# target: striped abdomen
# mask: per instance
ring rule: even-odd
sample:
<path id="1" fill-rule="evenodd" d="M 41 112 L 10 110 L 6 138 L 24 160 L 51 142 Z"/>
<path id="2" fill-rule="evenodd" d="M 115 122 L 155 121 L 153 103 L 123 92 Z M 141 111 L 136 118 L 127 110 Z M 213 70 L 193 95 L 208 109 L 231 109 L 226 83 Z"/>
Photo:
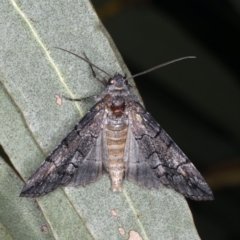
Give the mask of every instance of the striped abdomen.
<path id="1" fill-rule="evenodd" d="M 108 156 L 109 160 L 108 167 L 109 174 L 111 178 L 112 182 L 112 190 L 115 191 L 121 191 L 122 184 L 122 180 L 124 176 L 124 159 L 123 161 L 125 145 L 126 141 L 127 133 L 128 126 L 124 124 L 125 125 L 117 126 L 107 125 L 106 128 L 106 136 L 107 140 Z"/>

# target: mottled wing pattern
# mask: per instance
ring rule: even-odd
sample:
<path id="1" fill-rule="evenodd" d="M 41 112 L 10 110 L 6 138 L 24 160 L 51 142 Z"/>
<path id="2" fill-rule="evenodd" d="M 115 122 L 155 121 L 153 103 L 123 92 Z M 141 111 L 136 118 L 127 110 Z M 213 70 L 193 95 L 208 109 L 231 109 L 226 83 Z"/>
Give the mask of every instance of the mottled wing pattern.
<path id="1" fill-rule="evenodd" d="M 102 156 L 100 158 L 102 146 L 98 146 L 102 144 L 102 124 L 104 113 L 104 105 L 101 101 L 94 105 L 91 109 L 84 117 L 58 146 L 46 159 L 33 175 L 29 179 L 22 190 L 20 196 L 31 197 L 35 197 L 47 194 L 55 189 L 59 186 L 64 186 L 70 183 L 75 186 L 88 184 L 97 180 L 102 174 Z"/>
<path id="2" fill-rule="evenodd" d="M 126 179 L 135 183 L 141 186 L 144 186 L 148 188 L 158 188 L 162 185 L 161 184 L 159 180 L 152 170 L 145 156 L 140 149 L 137 141 L 136 140 L 131 128 L 129 126 L 128 131 L 127 140 L 126 142 L 124 154 L 125 176 Z"/>
<path id="3" fill-rule="evenodd" d="M 126 148 L 126 159 L 129 158 L 126 170 L 126 178 L 135 182 L 141 185 L 158 188 L 161 184 L 173 188 L 187 197 L 196 200 L 213 200 L 213 195 L 211 190 L 200 173 L 175 143 L 161 127 L 143 107 L 138 102 L 133 102 L 131 105 L 131 110 L 129 114 L 129 124 L 130 132 L 127 141 L 133 146 Z"/>

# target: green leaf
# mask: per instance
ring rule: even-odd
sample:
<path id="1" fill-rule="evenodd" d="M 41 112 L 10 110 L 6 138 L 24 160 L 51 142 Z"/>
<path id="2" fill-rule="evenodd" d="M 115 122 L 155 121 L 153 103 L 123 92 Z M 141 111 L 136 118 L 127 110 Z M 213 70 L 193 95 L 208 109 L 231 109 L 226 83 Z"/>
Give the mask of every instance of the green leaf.
<path id="1" fill-rule="evenodd" d="M 127 239 L 135 234 L 141 236 L 143 240 L 152 239 L 199 239 L 187 204 L 183 196 L 170 189 L 163 188 L 159 191 L 141 188 L 129 182 L 124 181 L 123 192 L 114 194 L 110 189 L 110 180 L 106 176 L 97 182 L 84 188 L 60 188 L 45 196 L 34 199 L 19 198 L 20 191 L 24 184 L 21 179 L 27 180 L 45 158 L 67 134 L 92 105 L 93 101 L 86 101 L 75 103 L 65 100 L 61 106 L 56 104 L 54 94 L 63 94 L 70 97 L 82 98 L 93 95 L 102 91 L 102 86 L 93 79 L 91 71 L 86 63 L 53 47 L 60 47 L 80 54 L 84 50 L 91 61 L 110 74 L 117 72 L 129 73 L 113 42 L 98 18 L 90 3 L 86 0 L 62 1 L 12 1 L 1 2 L 0 29 L 0 49 L 0 99 L 1 103 L 0 114 L 0 142 L 15 169 L 11 169 L 2 159 L 0 166 L 0 209 L 1 239 Z M 98 77 L 107 77 L 102 73 L 98 71 Z"/>
<path id="2" fill-rule="evenodd" d="M 5 234 L 2 235 L 3 231 L 0 232 L 1 239 L 54 239 L 50 231 L 48 231 L 49 226 L 46 220 L 38 207 L 37 203 L 31 199 L 27 199 L 19 198 L 19 189 L 21 189 L 23 182 L 7 164 L 0 157 L 0 179 L 1 183 L 0 194 L 0 218 L 1 230 L 5 229 L 4 230 Z M 46 232 L 43 234 L 40 229 L 44 227 L 46 228 Z"/>

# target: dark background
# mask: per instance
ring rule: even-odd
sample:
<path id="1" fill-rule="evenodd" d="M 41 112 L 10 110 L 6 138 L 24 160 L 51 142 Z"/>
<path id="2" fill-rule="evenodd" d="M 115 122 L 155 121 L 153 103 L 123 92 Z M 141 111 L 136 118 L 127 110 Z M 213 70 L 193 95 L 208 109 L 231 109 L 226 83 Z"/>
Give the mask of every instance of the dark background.
<path id="1" fill-rule="evenodd" d="M 176 142 L 197 167 L 203 175 L 214 192 L 215 200 L 211 202 L 197 202 L 189 200 L 189 205 L 192 211 L 195 223 L 200 236 L 203 240 L 223 240 L 240 239 L 239 217 L 240 213 L 239 203 L 240 191 L 239 187 L 240 181 L 240 116 L 239 112 L 240 100 L 240 46 L 240 0 L 223 1 L 219 0 L 173 0 L 169 1 L 153 0 L 94 0 L 93 4 L 100 18 L 112 37 L 132 74 L 140 72 L 159 64 L 179 57 L 192 55 L 198 58 L 191 59 L 176 63 L 135 79 L 138 88 L 147 109 Z"/>

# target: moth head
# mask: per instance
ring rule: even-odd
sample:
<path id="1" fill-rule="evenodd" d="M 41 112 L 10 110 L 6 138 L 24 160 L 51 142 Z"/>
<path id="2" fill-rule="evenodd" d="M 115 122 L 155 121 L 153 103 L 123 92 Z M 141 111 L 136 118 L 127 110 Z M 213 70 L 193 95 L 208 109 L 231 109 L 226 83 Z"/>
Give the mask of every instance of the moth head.
<path id="1" fill-rule="evenodd" d="M 123 77 L 120 73 L 116 72 L 115 75 L 108 80 L 108 85 L 113 86 L 116 88 L 124 88 L 124 86 L 128 85 L 128 80 L 126 80 L 126 75 L 124 76 Z"/>

